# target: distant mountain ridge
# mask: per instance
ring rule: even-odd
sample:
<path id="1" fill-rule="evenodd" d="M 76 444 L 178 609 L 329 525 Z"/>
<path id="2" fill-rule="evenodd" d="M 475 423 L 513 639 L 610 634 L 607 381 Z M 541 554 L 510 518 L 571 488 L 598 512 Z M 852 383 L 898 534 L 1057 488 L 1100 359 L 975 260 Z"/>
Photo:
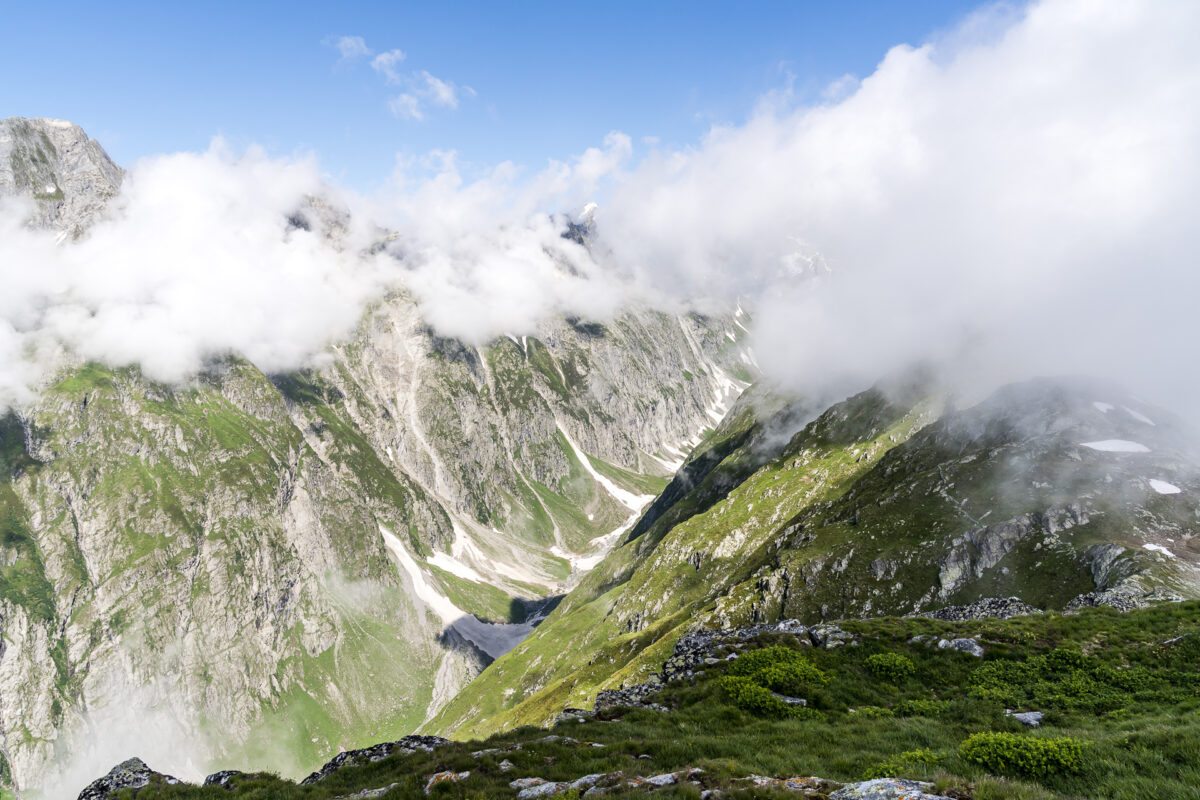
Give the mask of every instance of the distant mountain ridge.
<path id="1" fill-rule="evenodd" d="M 734 316 L 673 315 L 636 307 L 606 323 L 568 318 L 547 320 L 534 336 L 504 337 L 478 348 L 436 335 L 401 285 L 364 314 L 356 334 L 329 350 L 328 368 L 270 375 L 235 354 L 215 361 L 200 375 L 181 385 L 156 384 L 134 367 L 115 368 L 70 358 L 33 402 L 0 418 L 0 693 L 0 775 L 22 787 L 66 785 L 141 741 L 147 758 L 188 740 L 191 763 L 171 767 L 182 777 L 232 759 L 299 774 L 341 749 L 411 732 L 535 622 L 545 598 L 560 594 L 611 547 L 690 449 L 754 377 Z M 10 171 L 0 191 L 35 204 L 33 224 L 62 232 L 63 248 L 105 213 L 124 176 L 80 129 L 56 122 L 14 119 L 3 122 Z M 318 198 L 297 198 L 298 216 L 279 225 L 324 225 L 332 248 L 342 217 Z"/>
<path id="2" fill-rule="evenodd" d="M 587 707 L 599 691 L 645 681 L 682 635 L 698 627 L 731 627 L 794 618 L 809 624 L 822 620 L 920 613 L 994 597 L 1014 597 L 1040 608 L 1061 609 L 1103 604 L 1127 610 L 1161 598 L 1200 597 L 1200 437 L 1184 422 L 1103 382 L 1046 379 L 1003 387 L 971 409 L 949 410 L 932 383 L 924 379 L 872 388 L 816 415 L 795 402 L 783 403 L 750 390 L 695 454 L 625 542 L 588 574 L 528 638 L 494 663 L 443 709 L 426 730 L 469 737 L 552 720 L 566 707 Z"/>
<path id="3" fill-rule="evenodd" d="M 35 210 L 29 222 L 38 227 L 54 229 L 69 237 L 77 237 L 91 224 L 120 189 L 126 172 L 110 159 L 100 144 L 88 137 L 81 128 L 63 120 L 13 117 L 0 120 L 0 197 L 23 197 L 32 200 Z"/>

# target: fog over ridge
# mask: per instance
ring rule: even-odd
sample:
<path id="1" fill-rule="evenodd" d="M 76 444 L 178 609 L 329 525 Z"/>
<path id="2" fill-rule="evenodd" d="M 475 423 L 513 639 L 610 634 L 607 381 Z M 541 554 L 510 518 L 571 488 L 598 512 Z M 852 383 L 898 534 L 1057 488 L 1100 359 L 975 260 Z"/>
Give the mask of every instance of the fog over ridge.
<path id="1" fill-rule="evenodd" d="M 920 47 L 897 45 L 866 78 L 841 80 L 816 104 L 798 104 L 784 89 L 762 99 L 745 123 L 716 127 L 693 148 L 636 152 L 630 137 L 617 131 L 569 163 L 552 163 L 534 175 L 508 162 L 479 173 L 462 166 L 453 152 L 399 161 L 386 188 L 367 196 L 332 186 L 313 156 L 273 157 L 255 148 L 236 154 L 218 140 L 208 152 L 160 156 L 135 164 L 112 214 L 80 242 L 56 247 L 50 235 L 23 229 L 11 203 L 0 220 L 0 406 L 26 402 L 49 362 L 35 355 L 59 341 L 81 356 L 115 364 L 140 363 L 151 377 L 179 381 L 216 353 L 239 352 L 269 371 L 318 363 L 327 345 L 350 334 L 367 303 L 400 284 L 414 295 L 437 331 L 477 344 L 506 333 L 532 333 L 541 319 L 564 312 L 604 320 L 632 301 L 679 309 L 745 301 L 755 312 L 753 347 L 769 378 L 800 387 L 826 381 L 866 382 L 917 358 L 952 363 L 966 382 L 990 383 L 1050 372 L 1112 376 L 1194 418 L 1200 415 L 1192 356 L 1200 278 L 1190 262 L 1200 243 L 1193 217 L 1200 183 L 1200 7 L 1181 0 L 1138 3 L 1049 0 L 1024 7 L 990 7 Z M 307 195 L 350 209 L 351 226 L 340 247 L 284 223 Z M 568 218 L 593 198 L 600 201 L 590 250 L 562 237 Z M 397 234 L 386 250 L 372 249 L 382 227 Z"/>

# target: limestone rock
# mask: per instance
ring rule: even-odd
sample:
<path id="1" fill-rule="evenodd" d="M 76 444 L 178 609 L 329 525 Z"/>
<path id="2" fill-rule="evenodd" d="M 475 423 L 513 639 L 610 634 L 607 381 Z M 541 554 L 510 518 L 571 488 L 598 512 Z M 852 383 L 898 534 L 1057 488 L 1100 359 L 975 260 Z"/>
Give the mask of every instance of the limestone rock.
<path id="1" fill-rule="evenodd" d="M 451 771 L 443 771 L 430 776 L 427 781 L 424 790 L 425 795 L 430 794 L 433 788 L 442 783 L 454 783 L 463 781 L 470 777 L 470 771 L 457 772 Z"/>
<path id="2" fill-rule="evenodd" d="M 117 765 L 106 775 L 89 784 L 78 796 L 78 800 L 106 800 L 123 789 L 138 789 L 146 786 L 153 782 L 169 784 L 177 784 L 181 782 L 174 777 L 156 772 L 148 767 L 140 758 L 134 757 Z"/>
<path id="3" fill-rule="evenodd" d="M 376 762 L 395 754 L 406 755 L 418 752 L 430 752 L 434 749 L 450 743 L 449 740 L 435 736 L 411 735 L 392 742 L 381 743 L 364 748 L 342 752 L 301 781 L 301 785 L 311 785 L 323 779 L 341 768 L 361 765 Z"/>
<path id="4" fill-rule="evenodd" d="M 937 619 L 947 621 L 960 621 L 990 619 L 1008 619 L 1019 616 L 1042 613 L 1042 611 L 1022 601 L 1016 597 L 1007 598 L 985 598 L 966 605 L 945 607 L 940 609 L 910 616 Z"/>
<path id="5" fill-rule="evenodd" d="M 893 778 L 882 778 L 846 785 L 829 795 L 830 800 L 952 800 L 946 796 L 933 794 L 929 791 L 933 785 L 929 783 Z"/>

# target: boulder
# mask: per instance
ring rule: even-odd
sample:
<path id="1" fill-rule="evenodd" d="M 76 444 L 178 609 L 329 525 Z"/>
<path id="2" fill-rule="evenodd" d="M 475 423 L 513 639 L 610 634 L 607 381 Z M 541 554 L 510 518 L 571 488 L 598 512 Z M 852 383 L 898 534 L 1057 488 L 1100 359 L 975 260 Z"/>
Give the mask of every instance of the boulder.
<path id="1" fill-rule="evenodd" d="M 105 800 L 123 789 L 138 789 L 146 786 L 153 782 L 169 784 L 177 784 L 181 782 L 172 776 L 159 773 L 149 768 L 140 758 L 135 757 L 122 762 L 113 768 L 107 775 L 92 782 L 78 795 L 78 800 Z"/>
<path id="2" fill-rule="evenodd" d="M 432 775 L 428 778 L 424 790 L 425 795 L 430 794 L 434 787 L 442 783 L 454 783 L 463 781 L 470 777 L 470 771 L 457 772 L 451 771 L 443 771 Z"/>
<path id="3" fill-rule="evenodd" d="M 942 639 L 937 642 L 938 649 L 950 649 L 980 658 L 984 656 L 985 650 L 976 640 L 969 638 L 957 638 L 949 640 Z"/>
<path id="4" fill-rule="evenodd" d="M 881 778 L 846 785 L 829 795 L 830 800 L 953 800 L 945 796 L 930 793 L 933 785 L 929 783 L 893 778 Z"/>
<path id="5" fill-rule="evenodd" d="M 203 786 L 218 786 L 230 788 L 230 780 L 235 777 L 244 774 L 241 770 L 222 770 L 207 776 L 204 780 Z"/>
<path id="6" fill-rule="evenodd" d="M 301 785 L 312 785 L 341 768 L 376 762 L 394 754 L 408 755 L 419 751 L 429 752 L 436 748 L 451 743 L 446 739 L 435 736 L 409 735 L 395 741 L 382 743 L 368 747 L 340 753 L 315 772 L 311 774 L 301 781 Z"/>

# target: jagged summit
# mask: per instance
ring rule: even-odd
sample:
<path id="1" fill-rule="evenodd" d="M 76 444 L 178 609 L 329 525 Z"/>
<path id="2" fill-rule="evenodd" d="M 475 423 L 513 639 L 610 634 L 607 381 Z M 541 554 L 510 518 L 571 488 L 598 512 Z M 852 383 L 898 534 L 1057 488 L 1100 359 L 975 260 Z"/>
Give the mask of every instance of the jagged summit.
<path id="1" fill-rule="evenodd" d="M 35 227 L 55 229 L 70 237 L 78 237 L 96 218 L 111 198 L 119 192 L 125 172 L 111 160 L 102 147 L 79 127 L 67 121 L 55 119 L 11 117 L 0 121 L 0 195 L 27 198 L 33 201 L 34 211 L 27 221 Z"/>

